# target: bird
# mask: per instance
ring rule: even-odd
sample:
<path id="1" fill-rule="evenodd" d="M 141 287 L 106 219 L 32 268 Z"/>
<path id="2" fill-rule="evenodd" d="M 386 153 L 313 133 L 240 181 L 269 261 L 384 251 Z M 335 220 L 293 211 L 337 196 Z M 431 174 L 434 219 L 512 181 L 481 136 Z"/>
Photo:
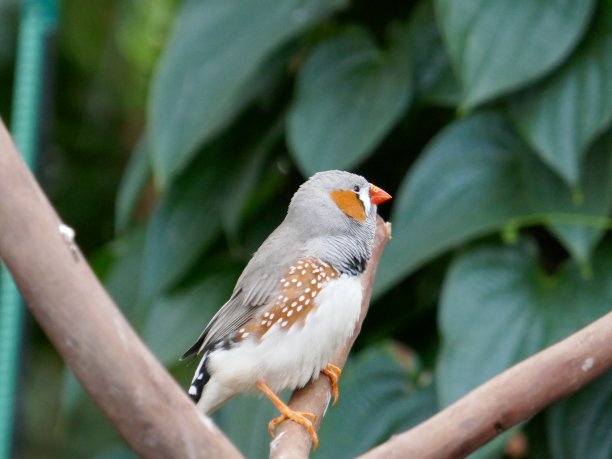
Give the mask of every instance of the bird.
<path id="1" fill-rule="evenodd" d="M 268 423 L 268 432 L 273 439 L 276 426 L 287 419 L 299 423 L 310 433 L 315 450 L 319 445 L 313 423 L 316 419 L 315 414 L 291 410 L 276 394 L 282 390 L 300 388 L 323 372 L 330 380 L 335 405 L 338 399 L 338 380 L 342 370 L 329 362 L 336 349 L 351 336 L 359 316 L 362 297 L 361 277 L 371 256 L 376 226 L 377 205 L 391 199 L 390 195 L 361 176 L 343 171 L 332 170 L 316 173 L 301 185 L 291 199 L 285 218 L 256 251 L 241 274 L 229 299 L 212 318 L 197 340 L 182 356 L 202 355 L 188 392 L 202 413 L 209 415 L 234 396 L 243 393 L 260 393 L 268 397 L 281 414 Z"/>

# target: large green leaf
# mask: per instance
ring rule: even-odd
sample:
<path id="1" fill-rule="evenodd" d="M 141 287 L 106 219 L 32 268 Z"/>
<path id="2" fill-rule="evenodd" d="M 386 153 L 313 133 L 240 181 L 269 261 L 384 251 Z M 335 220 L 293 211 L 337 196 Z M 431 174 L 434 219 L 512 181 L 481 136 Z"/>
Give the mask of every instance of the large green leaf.
<path id="1" fill-rule="evenodd" d="M 341 459 L 354 457 L 388 438 L 392 434 L 397 433 L 417 424 L 437 412 L 437 405 L 433 385 L 420 389 L 414 382 L 419 373 L 393 346 L 383 345 L 369 348 L 349 360 L 340 380 L 340 398 L 338 404 L 328 408 L 319 433 L 320 449 L 313 453 L 313 457 Z M 258 400 L 253 397 L 241 397 L 227 403 L 214 417 L 225 434 L 249 457 L 267 457 L 269 450 L 269 439 L 266 427 L 269 420 L 278 414 L 268 399 Z"/>
<path id="2" fill-rule="evenodd" d="M 612 283 L 609 276 L 612 265 L 612 247 L 609 243 L 599 251 L 594 263 L 593 276 L 588 279 L 582 276 L 580 268 L 572 263 L 563 264 L 554 275 L 546 273 L 540 265 L 534 245 L 522 243 L 515 247 L 487 246 L 465 251 L 450 268 L 442 294 L 439 324 L 442 340 L 436 376 L 440 405 L 448 405 L 475 387 L 519 361 L 556 342 L 608 312 L 612 307 Z M 481 451 L 477 452 L 473 457 L 488 457 L 502 446 L 505 436 L 497 439 Z"/>
<path id="3" fill-rule="evenodd" d="M 511 114 L 525 137 L 546 163 L 550 165 L 567 183 L 575 187 L 579 185 L 583 157 L 595 138 L 611 124 L 612 116 L 612 1 L 603 1 L 597 13 L 594 25 L 586 39 L 565 64 L 549 78 L 515 98 L 512 104 Z"/>
<path id="4" fill-rule="evenodd" d="M 141 272 L 145 241 L 145 228 L 136 228 L 112 242 L 108 248 L 112 261 L 107 272 L 102 277 L 107 290 L 133 327 L 138 327 L 142 319 L 142 305 L 139 300 Z"/>
<path id="5" fill-rule="evenodd" d="M 129 161 L 120 183 L 116 198 L 115 225 L 116 232 L 121 232 L 125 230 L 133 216 L 136 206 L 144 188 L 150 176 L 151 170 L 149 151 L 146 135 L 141 138 Z"/>
<path id="6" fill-rule="evenodd" d="M 211 266 L 208 272 L 194 284 L 184 287 L 177 291 L 166 294 L 156 299 L 150 308 L 141 333 L 144 340 L 152 351 L 163 364 L 168 365 L 177 362 L 180 357 L 197 338 L 208 322 L 221 306 L 228 300 L 239 273 L 239 266 L 221 266 L 217 265 Z"/>
<path id="7" fill-rule="evenodd" d="M 400 350 L 386 345 L 365 349 L 349 362 L 340 381 L 340 398 L 338 404 L 329 408 L 320 430 L 320 449 L 312 456 L 316 458 L 354 458 L 386 440 L 392 435 L 411 428 L 436 413 L 437 403 L 433 383 L 425 388 L 418 388 L 414 382 L 418 374 L 410 363 L 410 358 L 405 359 Z"/>
<path id="8" fill-rule="evenodd" d="M 584 189 L 590 193 L 579 202 L 573 201 L 571 193 L 554 173 L 547 168 L 526 146 L 513 131 L 508 121 L 498 114 L 490 112 L 475 115 L 451 124 L 433 140 L 410 171 L 399 189 L 391 218 L 393 225 L 393 237 L 381 260 L 376 287 L 377 294 L 391 286 L 424 262 L 458 244 L 508 225 L 543 223 L 554 224 L 553 230 L 577 259 L 584 263 L 604 228 L 585 223 L 585 215 L 598 217 L 600 221 L 607 215 L 610 205 L 610 191 L 605 177 L 610 168 L 610 158 L 604 147 L 587 156 L 588 186 Z"/>
<path id="9" fill-rule="evenodd" d="M 612 455 L 612 372 L 609 372 L 570 398 L 554 405 L 546 412 L 546 421 L 548 433 L 548 443 L 549 457 L 557 459 L 609 459 Z"/>
<path id="10" fill-rule="evenodd" d="M 447 47 L 463 87 L 463 106 L 471 107 L 504 93 L 525 85 L 557 66 L 572 50 L 584 32 L 595 5 L 594 0 L 441 0 L 436 0 L 436 13 Z"/>
<path id="11" fill-rule="evenodd" d="M 293 156 L 304 175 L 308 176 L 320 170 L 335 169 L 349 169 L 367 157 L 402 114 L 410 100 L 412 93 L 408 53 L 394 49 L 395 41 L 388 52 L 380 50 L 364 29 L 351 28 L 319 46 L 308 59 L 298 77 L 296 97 L 289 116 L 288 129 L 288 138 Z"/>
<path id="12" fill-rule="evenodd" d="M 550 173 L 544 165 L 533 155 L 529 155 L 524 158 L 523 174 L 526 194 L 532 202 L 533 211 L 545 212 L 544 219 L 549 221 L 548 229 L 561 240 L 567 249 L 579 263 L 586 266 L 593 248 L 610 226 L 607 216 L 612 206 L 612 187 L 610 183 L 612 172 L 612 130 L 605 135 L 584 158 L 583 177 L 581 183 L 582 193 L 578 195 L 570 190 L 564 181 L 555 174 Z"/>
<path id="13" fill-rule="evenodd" d="M 141 289 L 142 299 L 148 303 L 157 294 L 178 281 L 217 237 L 224 225 L 230 234 L 235 234 L 244 207 L 254 194 L 271 150 L 282 133 L 283 116 L 268 126 L 264 124 L 266 120 L 247 118 L 237 126 L 243 131 L 241 136 L 223 136 L 211 144 L 198 156 L 189 169 L 177 178 L 156 208 L 149 223 L 145 248 Z"/>
<path id="14" fill-rule="evenodd" d="M 214 136 L 248 101 L 249 87 L 258 68 L 273 51 L 290 38 L 345 4 L 345 0 L 265 0 L 261 1 L 247 0 L 234 1 L 218 0 L 188 0 L 183 4 L 170 41 L 154 79 L 150 96 L 149 117 L 154 173 L 163 186 L 187 163 L 198 145 Z"/>
<path id="15" fill-rule="evenodd" d="M 587 278 L 581 274 L 580 267 L 570 261 L 562 264 L 553 275 L 545 272 L 539 262 L 537 250 L 533 245 L 524 241 L 515 247 L 485 246 L 466 251 L 451 265 L 442 293 L 439 326 L 442 337 L 442 346 L 437 369 L 437 386 L 441 403 L 446 406 L 478 385 L 517 362 L 558 341 L 610 311 L 612 307 L 612 244 L 604 244 L 594 257 L 592 275 Z"/>
<path id="16" fill-rule="evenodd" d="M 201 167 L 193 167 L 173 184 L 156 208 L 149 222 L 146 239 L 141 278 L 141 300 L 147 303 L 167 287 L 174 284 L 186 271 L 221 231 L 221 215 L 217 201 L 220 197 L 219 191 L 223 183 L 223 172 L 212 163 L 203 163 Z"/>
<path id="17" fill-rule="evenodd" d="M 443 45 L 439 30 L 435 20 L 432 1 L 427 0 L 421 0 L 409 19 L 405 36 L 407 48 L 412 64 L 413 80 L 415 89 L 415 97 L 427 103 L 454 107 L 461 102 L 460 88 L 451 68 L 447 52 Z"/>

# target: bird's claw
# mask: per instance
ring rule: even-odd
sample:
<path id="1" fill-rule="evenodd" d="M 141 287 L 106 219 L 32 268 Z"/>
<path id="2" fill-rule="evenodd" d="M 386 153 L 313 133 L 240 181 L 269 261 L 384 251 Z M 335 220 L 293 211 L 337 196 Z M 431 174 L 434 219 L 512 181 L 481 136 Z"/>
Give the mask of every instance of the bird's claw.
<path id="1" fill-rule="evenodd" d="M 318 449 L 318 437 L 313 425 L 316 420 L 316 415 L 308 412 L 301 412 L 292 410 L 287 407 L 289 409 L 281 411 L 281 415 L 271 420 L 268 425 L 269 434 L 271 438 L 275 437 L 274 431 L 278 425 L 286 420 L 290 420 L 303 426 L 309 433 L 312 439 L 314 449 Z"/>
<path id="2" fill-rule="evenodd" d="M 320 372 L 324 374 L 329 378 L 332 392 L 333 404 L 334 406 L 338 402 L 339 394 L 338 380 L 342 373 L 342 370 L 338 367 L 330 363 L 328 363 L 325 368 Z"/>

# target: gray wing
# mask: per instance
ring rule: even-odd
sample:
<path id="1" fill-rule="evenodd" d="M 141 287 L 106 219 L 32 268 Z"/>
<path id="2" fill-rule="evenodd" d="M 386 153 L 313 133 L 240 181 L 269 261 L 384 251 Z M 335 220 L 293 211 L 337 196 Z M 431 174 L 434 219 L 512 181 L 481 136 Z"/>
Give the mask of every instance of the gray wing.
<path id="1" fill-rule="evenodd" d="M 258 314 L 259 310 L 264 308 L 280 293 L 280 280 L 290 265 L 296 261 L 296 255 L 300 256 L 301 250 L 293 250 L 289 251 L 285 248 L 299 245 L 290 243 L 294 241 L 281 224 L 266 240 L 255 254 L 242 273 L 230 298 L 215 315 L 208 324 L 198 339 L 185 353 L 182 358 L 201 353 L 238 330 Z"/>

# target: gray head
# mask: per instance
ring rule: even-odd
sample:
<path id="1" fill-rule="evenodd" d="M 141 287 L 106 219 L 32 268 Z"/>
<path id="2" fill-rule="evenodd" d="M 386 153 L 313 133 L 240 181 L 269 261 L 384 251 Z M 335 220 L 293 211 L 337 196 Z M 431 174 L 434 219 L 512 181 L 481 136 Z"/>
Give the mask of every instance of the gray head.
<path id="1" fill-rule="evenodd" d="M 343 171 L 334 170 L 316 173 L 299 188 L 292 198 L 285 221 L 298 233 L 300 239 L 305 242 L 305 248 L 309 255 L 317 255 L 334 265 L 344 265 L 365 264 L 371 255 L 371 247 L 375 232 L 377 204 L 391 198 L 388 194 L 370 183 L 361 176 Z"/>

